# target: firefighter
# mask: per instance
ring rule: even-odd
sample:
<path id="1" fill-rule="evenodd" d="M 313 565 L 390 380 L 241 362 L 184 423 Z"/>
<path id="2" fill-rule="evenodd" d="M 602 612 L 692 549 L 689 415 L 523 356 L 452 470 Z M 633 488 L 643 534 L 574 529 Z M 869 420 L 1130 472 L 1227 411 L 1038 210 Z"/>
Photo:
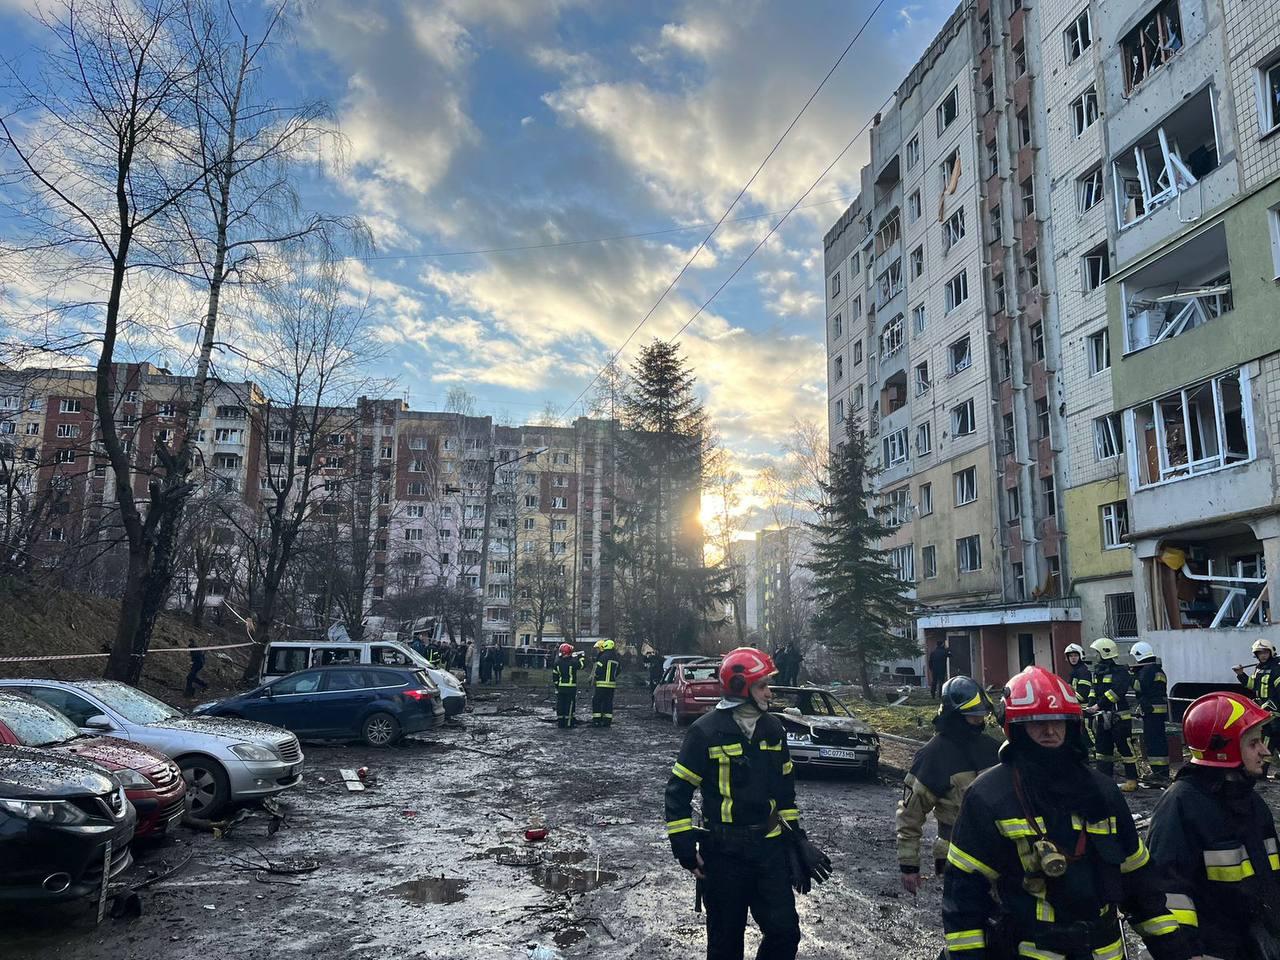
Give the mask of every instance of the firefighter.
<path id="1" fill-rule="evenodd" d="M 1083 647 L 1077 643 L 1071 643 L 1064 650 L 1065 657 L 1070 669 L 1069 681 L 1078 701 L 1083 705 L 1089 703 L 1092 691 L 1092 673 L 1088 665 L 1085 661 Z"/>
<path id="2" fill-rule="evenodd" d="M 917 753 L 905 780 L 902 800 L 898 803 L 896 825 L 899 864 L 903 889 L 915 895 L 921 884 L 921 864 L 920 845 L 924 824 L 930 810 L 934 812 L 938 825 L 938 834 L 933 849 L 935 875 L 941 877 L 946 862 L 948 842 L 965 791 L 978 775 L 998 762 L 996 741 L 985 734 L 986 719 L 991 714 L 991 704 L 984 690 L 970 677 L 957 675 L 947 680 L 940 690 L 942 704 L 933 724 L 937 732 Z"/>
<path id="3" fill-rule="evenodd" d="M 1119 789 L 1127 793 L 1137 790 L 1137 768 L 1132 743 L 1132 714 L 1128 699 L 1131 682 L 1130 672 L 1118 663 L 1118 647 L 1112 639 L 1103 637 L 1091 642 L 1090 647 L 1099 657 L 1093 671 L 1093 682 L 1089 712 L 1092 717 L 1097 769 L 1107 776 L 1112 778 L 1117 757 L 1123 762 L 1124 782 Z"/>
<path id="4" fill-rule="evenodd" d="M 952 836 L 944 878 L 943 917 L 947 952 L 951 960 L 1027 957 L 1039 960 L 1124 960 L 1120 910 L 1138 927 L 1154 960 L 1186 960 L 1187 945 L 1148 864 L 1149 856 L 1124 799 L 1113 782 L 1088 766 L 1080 705 L 1065 679 L 1033 665 L 1011 679 L 1002 696 L 1003 722 L 1008 741 L 1000 750 L 1000 763 L 978 777 L 967 792 Z"/>
<path id="5" fill-rule="evenodd" d="M 608 727 L 613 724 L 613 701 L 620 669 L 620 661 L 616 652 L 616 644 L 611 638 L 600 641 L 594 668 L 594 689 L 592 703 L 592 722 L 595 726 Z"/>
<path id="6" fill-rule="evenodd" d="M 1250 696 L 1259 706 L 1275 715 L 1279 712 L 1278 703 L 1280 699 L 1280 661 L 1277 657 L 1276 644 L 1265 638 L 1260 638 L 1252 644 L 1252 651 L 1259 664 L 1251 675 L 1246 675 L 1244 665 L 1233 666 L 1237 681 L 1246 687 Z M 1280 740 L 1280 723 L 1273 719 L 1264 731 L 1269 746 L 1273 751 Z"/>
<path id="7" fill-rule="evenodd" d="M 1169 778 L 1169 747 L 1166 729 L 1169 709 L 1167 691 L 1167 678 L 1151 644 L 1140 640 L 1132 646 L 1131 653 L 1137 663 L 1134 669 L 1134 690 L 1137 705 L 1141 713 L 1144 752 L 1151 769 L 1151 780 L 1160 784 L 1167 783 Z"/>
<path id="8" fill-rule="evenodd" d="M 558 647 L 558 655 L 552 666 L 552 684 L 556 691 L 556 713 L 558 726 L 563 730 L 577 725 L 576 710 L 576 691 L 578 675 L 584 664 L 581 655 L 576 652 L 572 644 L 565 642 Z"/>
<path id="9" fill-rule="evenodd" d="M 1254 788 L 1263 777 L 1269 752 L 1262 733 L 1272 715 L 1238 692 L 1214 692 L 1200 697 L 1187 708 L 1183 720 L 1184 740 L 1192 756 L 1155 808 L 1149 837 L 1152 866 L 1166 878 L 1167 904 L 1187 935 L 1192 953 L 1228 960 L 1270 960 L 1280 955 L 1280 921 L 1273 906 L 1280 901 L 1280 848 L 1272 812 Z"/>
<path id="10" fill-rule="evenodd" d="M 435 669 L 441 669 L 442 657 L 440 644 L 436 642 L 432 642 L 427 648 L 426 658 L 429 666 Z"/>
<path id="11" fill-rule="evenodd" d="M 690 726 L 665 791 L 666 828 L 675 859 L 698 878 L 707 915 L 707 960 L 742 960 L 748 908 L 762 932 L 757 960 L 794 960 L 801 935 L 783 829 L 799 831 L 793 774 L 784 726 L 767 711 L 772 695 L 768 681 L 778 672 L 770 656 L 753 648 L 738 648 L 725 656 L 719 670 L 722 701 Z M 692 816 L 692 798 L 700 788 L 704 831 L 694 828 Z"/>

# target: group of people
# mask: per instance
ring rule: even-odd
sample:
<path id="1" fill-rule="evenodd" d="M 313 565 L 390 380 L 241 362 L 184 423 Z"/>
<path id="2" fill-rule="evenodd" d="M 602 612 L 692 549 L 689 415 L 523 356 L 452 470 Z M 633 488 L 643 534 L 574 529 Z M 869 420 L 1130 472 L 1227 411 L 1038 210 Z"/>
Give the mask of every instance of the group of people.
<path id="1" fill-rule="evenodd" d="M 1258 666 L 1250 675 L 1236 668 L 1246 691 L 1225 690 L 1202 695 L 1185 710 L 1181 729 L 1190 758 L 1169 784 L 1166 678 L 1150 644 L 1136 644 L 1134 671 L 1119 666 L 1115 642 L 1103 638 L 1089 645 L 1097 659 L 1090 670 L 1079 645 L 1069 647 L 1070 677 L 1031 665 L 1011 679 L 995 703 L 974 679 L 956 675 L 942 684 L 934 737 L 918 752 L 906 777 L 896 821 L 901 886 L 913 894 L 921 887 L 921 841 L 929 812 L 939 821 L 933 872 L 942 878 L 945 954 L 953 960 L 1124 960 L 1124 922 L 1141 937 L 1153 960 L 1280 960 L 1280 844 L 1271 810 L 1254 787 L 1266 776 L 1278 670 L 1275 647 L 1263 639 L 1253 646 Z M 665 789 L 666 826 L 674 858 L 694 875 L 707 911 L 708 960 L 741 959 L 748 910 L 762 930 L 757 960 L 793 960 L 801 935 L 793 894 L 830 873 L 799 827 L 793 769 L 782 724 L 768 713 L 770 682 L 780 672 L 764 652 L 742 647 L 725 657 L 720 669 L 722 701 L 691 726 Z M 1154 779 L 1166 784 L 1144 841 L 1124 798 L 1125 786 L 1137 779 L 1129 736 L 1131 686 L 1143 721 L 1143 740 Z M 1003 745 L 985 731 L 992 715 L 1005 734 Z M 702 825 L 694 825 L 692 799 L 702 795 Z M 1113 778 L 1116 759 L 1125 764 L 1123 785 Z"/>
<path id="2" fill-rule="evenodd" d="M 795 686 L 799 681 L 799 674 L 804 659 L 803 652 L 793 643 L 785 641 L 773 651 L 772 660 L 778 672 L 777 683 L 781 686 Z"/>
<path id="3" fill-rule="evenodd" d="M 587 668 L 585 654 L 575 648 L 573 644 L 566 642 L 561 644 L 551 670 L 551 682 L 556 694 L 556 715 L 558 728 L 568 729 L 578 725 L 576 710 L 577 690 L 581 673 Z M 615 643 L 612 639 L 596 640 L 593 648 L 594 656 L 592 681 L 593 687 L 591 725 L 598 727 L 611 727 L 613 720 L 614 698 L 621 666 Z"/>

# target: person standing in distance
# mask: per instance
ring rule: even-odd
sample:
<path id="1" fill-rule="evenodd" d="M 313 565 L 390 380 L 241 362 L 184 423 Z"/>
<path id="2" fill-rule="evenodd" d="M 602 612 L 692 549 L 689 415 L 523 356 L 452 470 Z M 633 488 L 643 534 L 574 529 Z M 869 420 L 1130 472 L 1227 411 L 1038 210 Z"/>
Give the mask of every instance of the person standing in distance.
<path id="1" fill-rule="evenodd" d="M 930 675 L 930 696 L 934 699 L 940 699 L 943 685 L 947 678 L 948 664 L 951 654 L 945 639 L 939 639 L 933 651 L 928 654 L 928 667 Z"/>
<path id="2" fill-rule="evenodd" d="M 666 829 L 675 859 L 700 880 L 707 917 L 707 960 L 742 960 L 748 909 L 763 935 L 756 960 L 794 960 L 801 937 L 783 822 L 800 834 L 793 770 L 782 723 L 767 711 L 773 695 L 769 680 L 778 673 L 771 657 L 755 648 L 739 648 L 726 655 L 719 670 L 722 701 L 689 728 L 665 790 Z M 704 831 L 693 827 L 693 793 L 700 792 Z"/>
<path id="3" fill-rule="evenodd" d="M 1169 710 L 1166 675 L 1152 645 L 1143 640 L 1132 645 L 1130 652 L 1136 663 L 1134 670 L 1134 690 L 1137 705 L 1141 713 L 1144 752 L 1151 769 L 1151 781 L 1162 785 L 1169 781 L 1169 747 L 1166 726 Z"/>

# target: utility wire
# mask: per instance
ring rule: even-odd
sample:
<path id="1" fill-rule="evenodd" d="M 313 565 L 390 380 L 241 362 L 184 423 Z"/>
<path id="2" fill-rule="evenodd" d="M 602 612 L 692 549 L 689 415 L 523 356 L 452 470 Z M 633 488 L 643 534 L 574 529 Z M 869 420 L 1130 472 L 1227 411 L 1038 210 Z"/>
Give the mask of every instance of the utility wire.
<path id="1" fill-rule="evenodd" d="M 746 193 L 761 172 L 856 43 L 884 4 L 886 0 L 879 0 L 840 54 L 751 176 L 675 276 L 609 359 L 561 414 L 562 418 L 567 415 L 599 379 L 602 373 L 615 362 L 617 358 L 682 278 L 697 257 L 706 246 L 733 209 Z M 788 214 L 796 209 L 794 204 Z M 812 191 L 812 186 L 804 195 Z"/>

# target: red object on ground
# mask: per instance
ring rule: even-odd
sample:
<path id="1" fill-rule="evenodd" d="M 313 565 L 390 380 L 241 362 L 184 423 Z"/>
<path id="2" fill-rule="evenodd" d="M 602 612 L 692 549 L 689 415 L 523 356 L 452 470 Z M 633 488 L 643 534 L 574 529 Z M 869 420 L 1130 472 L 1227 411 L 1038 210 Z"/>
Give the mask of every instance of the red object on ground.
<path id="1" fill-rule="evenodd" d="M 358 778 L 362 781 L 368 780 L 367 779 L 369 772 L 367 767 L 359 767 L 356 772 Z"/>
<path id="2" fill-rule="evenodd" d="M 525 839 L 530 842 L 543 841 L 548 835 L 548 830 L 545 828 L 530 828 L 525 831 Z"/>

